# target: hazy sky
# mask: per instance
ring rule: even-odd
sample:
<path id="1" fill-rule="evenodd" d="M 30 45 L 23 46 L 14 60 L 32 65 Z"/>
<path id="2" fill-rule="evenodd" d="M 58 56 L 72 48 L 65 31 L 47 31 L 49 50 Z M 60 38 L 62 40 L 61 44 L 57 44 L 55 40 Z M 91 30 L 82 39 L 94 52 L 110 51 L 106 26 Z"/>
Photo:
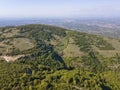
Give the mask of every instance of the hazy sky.
<path id="1" fill-rule="evenodd" d="M 8 17 L 14 18 L 19 17 L 23 18 L 22 17 L 41 17 L 120 17 L 120 0 L 0 0 L 0 18 L 4 18 Z"/>

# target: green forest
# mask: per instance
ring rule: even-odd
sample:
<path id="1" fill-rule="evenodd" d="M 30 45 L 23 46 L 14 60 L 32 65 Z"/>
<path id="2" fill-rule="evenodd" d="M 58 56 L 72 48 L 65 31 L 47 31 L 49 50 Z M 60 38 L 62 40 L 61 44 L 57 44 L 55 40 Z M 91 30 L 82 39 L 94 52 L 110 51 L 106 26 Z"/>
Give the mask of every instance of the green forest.
<path id="1" fill-rule="evenodd" d="M 0 90 L 120 90 L 120 40 L 112 38 L 104 37 L 98 35 L 94 35 L 86 33 L 75 31 L 70 30 L 58 27 L 47 25 L 32 24 L 30 25 L 17 26 L 5 27 L 1 27 L 0 30 Z"/>

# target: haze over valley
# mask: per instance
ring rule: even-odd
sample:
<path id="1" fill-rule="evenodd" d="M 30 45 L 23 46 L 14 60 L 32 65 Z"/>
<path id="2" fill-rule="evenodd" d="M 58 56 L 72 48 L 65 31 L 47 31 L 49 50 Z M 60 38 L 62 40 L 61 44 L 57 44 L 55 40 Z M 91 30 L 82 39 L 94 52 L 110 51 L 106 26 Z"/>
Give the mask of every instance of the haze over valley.
<path id="1" fill-rule="evenodd" d="M 8 26 L 16 26 L 30 24 L 44 24 L 56 26 L 62 27 L 68 29 L 75 30 L 79 31 L 84 32 L 95 34 L 101 35 L 114 38 L 118 38 L 119 40 L 120 36 L 120 18 L 85 18 L 87 19 L 83 18 L 84 19 L 80 18 L 55 18 L 57 19 L 53 18 L 47 18 L 49 19 L 44 18 L 40 18 L 34 19 L 27 18 L 29 19 L 7 19 L 9 20 L 1 19 L 0 21 L 0 25 L 1 27 Z"/>
<path id="2" fill-rule="evenodd" d="M 119 0 L 12 0 L 10 1 L 6 0 L 1 0 L 0 3 L 0 90 L 120 90 L 120 9 Z"/>

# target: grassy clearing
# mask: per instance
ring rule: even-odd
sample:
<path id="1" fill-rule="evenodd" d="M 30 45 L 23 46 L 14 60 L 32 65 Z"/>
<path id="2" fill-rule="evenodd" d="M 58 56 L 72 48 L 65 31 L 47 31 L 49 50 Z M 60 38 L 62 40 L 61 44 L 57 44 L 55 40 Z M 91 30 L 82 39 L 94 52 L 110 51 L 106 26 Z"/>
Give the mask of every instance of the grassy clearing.
<path id="1" fill-rule="evenodd" d="M 3 32 L 2 33 L 1 37 L 8 38 L 13 37 L 19 34 L 19 30 L 12 28 L 14 29 L 7 29 Z"/>
<path id="2" fill-rule="evenodd" d="M 56 40 L 57 44 L 56 46 L 55 46 L 58 52 L 61 51 L 63 51 L 67 46 L 68 42 L 68 38 L 66 36 L 65 38 L 58 40 Z"/>
<path id="3" fill-rule="evenodd" d="M 9 29 L 2 30 L 1 29 L 0 34 L 1 32 L 0 39 L 3 38 L 5 38 L 1 40 L 0 45 L 0 54 L 1 52 L 4 56 L 7 52 L 8 53 L 12 52 L 13 48 L 17 49 L 21 51 L 27 50 L 33 48 L 34 46 L 34 44 L 30 39 L 26 38 L 22 38 L 18 37 L 20 38 L 15 38 L 15 36 L 19 36 L 20 35 L 19 31 L 21 31 L 15 28 L 11 28 Z"/>
<path id="4" fill-rule="evenodd" d="M 14 38 L 12 42 L 10 43 L 14 43 L 12 44 L 16 47 L 14 48 L 17 48 L 21 51 L 27 50 L 33 48 L 34 47 L 34 43 L 32 43 L 30 39 L 24 38 Z"/>
<path id="5" fill-rule="evenodd" d="M 26 38 L 13 38 L 12 40 L 10 39 L 4 40 L 1 42 L 0 43 L 0 54 L 1 52 L 4 56 L 7 52 L 8 53 L 12 52 L 13 48 L 19 49 L 21 51 L 27 50 L 33 48 L 34 47 L 34 43 L 32 43 L 30 39 Z"/>
<path id="6" fill-rule="evenodd" d="M 103 38 L 112 45 L 115 49 L 116 50 L 120 50 L 120 41 L 116 39 L 110 38 Z"/>
<path id="7" fill-rule="evenodd" d="M 78 46 L 74 44 L 74 39 L 72 37 L 68 37 L 68 43 L 66 47 L 63 51 L 64 55 L 64 57 L 81 57 L 83 54 L 83 52 L 81 52 L 79 47 Z"/>
<path id="8" fill-rule="evenodd" d="M 81 52 L 79 47 L 77 45 L 73 44 L 68 44 L 68 46 L 63 50 L 64 56 L 65 57 L 81 57 L 83 54 L 83 52 Z"/>
<path id="9" fill-rule="evenodd" d="M 120 54 L 120 51 L 108 50 L 98 50 L 99 54 L 104 56 L 105 57 L 115 57 L 117 55 L 115 54 Z"/>
<path id="10" fill-rule="evenodd" d="M 117 53 L 118 54 L 120 55 L 120 44 L 119 40 L 114 39 L 112 38 L 108 38 L 104 37 L 103 39 L 112 45 L 115 49 L 116 50 L 101 50 L 98 48 L 94 46 L 92 46 L 95 51 L 96 51 L 101 55 L 105 57 L 115 57 Z"/>
<path id="11" fill-rule="evenodd" d="M 51 40 L 51 42 L 50 43 L 55 46 L 55 47 L 57 51 L 57 52 L 61 54 L 62 52 L 63 57 L 81 57 L 83 54 L 84 53 L 80 51 L 80 49 L 75 43 L 73 38 L 69 36 L 69 33 L 65 38 L 61 38 L 56 36 L 54 37 L 57 37 L 56 40 Z"/>

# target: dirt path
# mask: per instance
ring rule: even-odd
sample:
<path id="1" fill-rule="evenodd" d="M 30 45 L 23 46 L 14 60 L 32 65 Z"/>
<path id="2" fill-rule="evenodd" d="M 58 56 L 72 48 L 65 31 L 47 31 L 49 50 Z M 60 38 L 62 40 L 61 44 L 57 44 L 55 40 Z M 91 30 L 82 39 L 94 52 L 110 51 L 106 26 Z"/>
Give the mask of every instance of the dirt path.
<path id="1" fill-rule="evenodd" d="M 2 58 L 6 61 L 8 62 L 17 60 L 18 59 L 25 56 L 26 55 L 17 55 L 15 56 L 0 56 Z"/>

